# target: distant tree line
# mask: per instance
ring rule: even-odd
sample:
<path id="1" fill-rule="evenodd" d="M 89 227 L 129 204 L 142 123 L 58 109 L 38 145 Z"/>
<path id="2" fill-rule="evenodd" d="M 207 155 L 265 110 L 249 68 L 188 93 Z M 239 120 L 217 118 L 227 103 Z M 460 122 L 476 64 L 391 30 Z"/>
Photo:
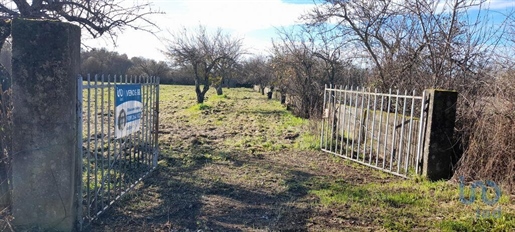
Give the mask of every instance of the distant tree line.
<path id="1" fill-rule="evenodd" d="M 125 75 L 148 76 L 159 76 L 161 84 L 195 85 L 195 77 L 192 69 L 188 66 L 182 66 L 174 65 L 164 61 L 155 61 L 157 60 L 141 57 L 134 57 L 130 58 L 125 54 L 120 54 L 117 52 L 109 51 L 103 48 L 95 48 L 88 50 L 81 51 L 81 73 L 83 76 L 99 74 L 110 75 Z M 240 70 L 242 69 L 235 69 L 230 72 L 216 74 L 225 77 L 220 84 L 220 86 L 229 87 L 252 87 L 251 81 L 244 77 Z M 235 67 L 240 64 L 235 64 L 223 63 L 223 65 L 231 65 Z"/>

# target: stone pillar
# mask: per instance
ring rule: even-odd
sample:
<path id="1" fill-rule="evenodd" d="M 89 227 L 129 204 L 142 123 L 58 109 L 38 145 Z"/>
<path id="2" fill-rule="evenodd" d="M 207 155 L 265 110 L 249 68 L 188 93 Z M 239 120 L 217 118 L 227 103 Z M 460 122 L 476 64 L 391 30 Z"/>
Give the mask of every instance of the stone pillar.
<path id="1" fill-rule="evenodd" d="M 424 146 L 423 161 L 423 171 L 422 175 L 432 180 L 448 179 L 451 175 L 451 158 L 453 154 L 453 135 L 456 116 L 456 106 L 458 93 L 454 91 L 436 90 L 425 90 L 429 97 L 429 108 L 427 114 L 427 123 Z"/>
<path id="2" fill-rule="evenodd" d="M 14 19 L 12 25 L 13 56 L 12 60 L 13 82 L 13 124 L 15 129 L 13 133 L 12 180 L 12 213 L 14 217 L 13 224 L 20 230 L 65 231 L 75 230 L 77 226 L 78 200 L 78 188 L 80 184 L 80 175 L 77 142 L 77 80 L 80 64 L 80 28 L 74 25 L 53 21 Z"/>

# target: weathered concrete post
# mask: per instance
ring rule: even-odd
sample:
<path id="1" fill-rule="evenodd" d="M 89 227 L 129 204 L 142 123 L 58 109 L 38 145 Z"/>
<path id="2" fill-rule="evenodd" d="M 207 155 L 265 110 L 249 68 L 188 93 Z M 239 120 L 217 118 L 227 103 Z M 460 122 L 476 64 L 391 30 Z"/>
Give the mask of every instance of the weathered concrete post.
<path id="1" fill-rule="evenodd" d="M 458 93 L 454 91 L 437 90 L 432 89 L 425 92 L 429 95 L 429 108 L 427 114 L 427 128 L 425 136 L 423 159 L 423 171 L 422 175 L 432 180 L 436 180 L 448 178 L 451 173 L 451 159 L 453 151 L 453 135 L 456 116 L 456 106 Z"/>
<path id="2" fill-rule="evenodd" d="M 53 21 L 44 21 L 17 19 L 12 22 L 13 68 L 13 124 L 15 129 L 13 133 L 12 181 L 12 212 L 15 226 L 20 229 L 34 229 L 46 231 L 71 231 L 76 229 L 78 205 L 78 187 L 80 180 L 80 171 L 77 167 L 78 158 L 77 137 L 77 78 L 80 62 L 80 28 L 74 25 Z"/>

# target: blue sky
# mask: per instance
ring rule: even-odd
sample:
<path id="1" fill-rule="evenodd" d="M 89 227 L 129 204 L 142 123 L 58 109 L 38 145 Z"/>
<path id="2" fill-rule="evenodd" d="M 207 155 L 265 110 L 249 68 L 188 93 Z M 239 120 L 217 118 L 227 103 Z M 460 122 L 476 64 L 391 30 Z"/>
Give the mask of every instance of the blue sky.
<path id="1" fill-rule="evenodd" d="M 153 0 L 153 9 L 158 9 L 166 14 L 153 15 L 150 19 L 158 25 L 160 30 L 154 35 L 141 31 L 127 29 L 117 38 L 117 48 L 107 39 L 86 40 L 84 44 L 91 47 L 105 47 L 110 50 L 125 53 L 130 57 L 139 56 L 160 60 L 166 60 L 166 58 L 160 51 L 165 49 L 165 39 L 170 37 L 170 33 L 178 30 L 183 27 L 194 28 L 201 24 L 213 30 L 219 27 L 234 36 L 244 39 L 244 45 L 250 53 L 265 53 L 271 44 L 271 38 L 275 36 L 275 28 L 292 26 L 300 22 L 298 17 L 314 7 L 313 0 Z M 487 0 L 487 4 L 491 10 L 502 12 L 515 7 L 515 0 Z"/>

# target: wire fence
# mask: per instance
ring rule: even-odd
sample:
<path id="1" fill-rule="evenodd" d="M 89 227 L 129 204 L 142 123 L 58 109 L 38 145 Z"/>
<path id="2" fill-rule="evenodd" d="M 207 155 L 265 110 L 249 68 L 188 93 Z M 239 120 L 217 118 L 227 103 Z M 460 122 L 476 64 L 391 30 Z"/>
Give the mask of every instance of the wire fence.
<path id="1" fill-rule="evenodd" d="M 158 144 L 159 78 L 153 77 L 137 77 L 119 76 L 90 75 L 78 78 L 78 99 L 81 106 L 78 114 L 82 123 L 79 130 L 83 139 L 77 144 L 82 151 L 82 181 L 81 185 L 82 205 L 82 211 L 79 217 L 81 221 L 81 227 L 95 219 L 117 200 L 129 191 L 157 166 L 158 151 Z M 141 107 L 139 112 L 123 118 L 118 115 L 117 90 L 125 86 L 136 86 L 141 97 Z M 131 133 L 123 136 L 118 135 L 118 131 L 126 121 L 136 122 L 135 127 Z"/>
<path id="2" fill-rule="evenodd" d="M 415 91 L 402 93 L 398 91 L 385 93 L 372 92 L 368 89 L 362 88 L 326 86 L 324 94 L 324 107 L 320 146 L 323 151 L 399 176 L 406 177 L 412 174 L 422 174 L 421 163 L 423 148 L 425 127 L 427 119 L 427 111 L 428 102 L 424 91 L 420 97 Z"/>

